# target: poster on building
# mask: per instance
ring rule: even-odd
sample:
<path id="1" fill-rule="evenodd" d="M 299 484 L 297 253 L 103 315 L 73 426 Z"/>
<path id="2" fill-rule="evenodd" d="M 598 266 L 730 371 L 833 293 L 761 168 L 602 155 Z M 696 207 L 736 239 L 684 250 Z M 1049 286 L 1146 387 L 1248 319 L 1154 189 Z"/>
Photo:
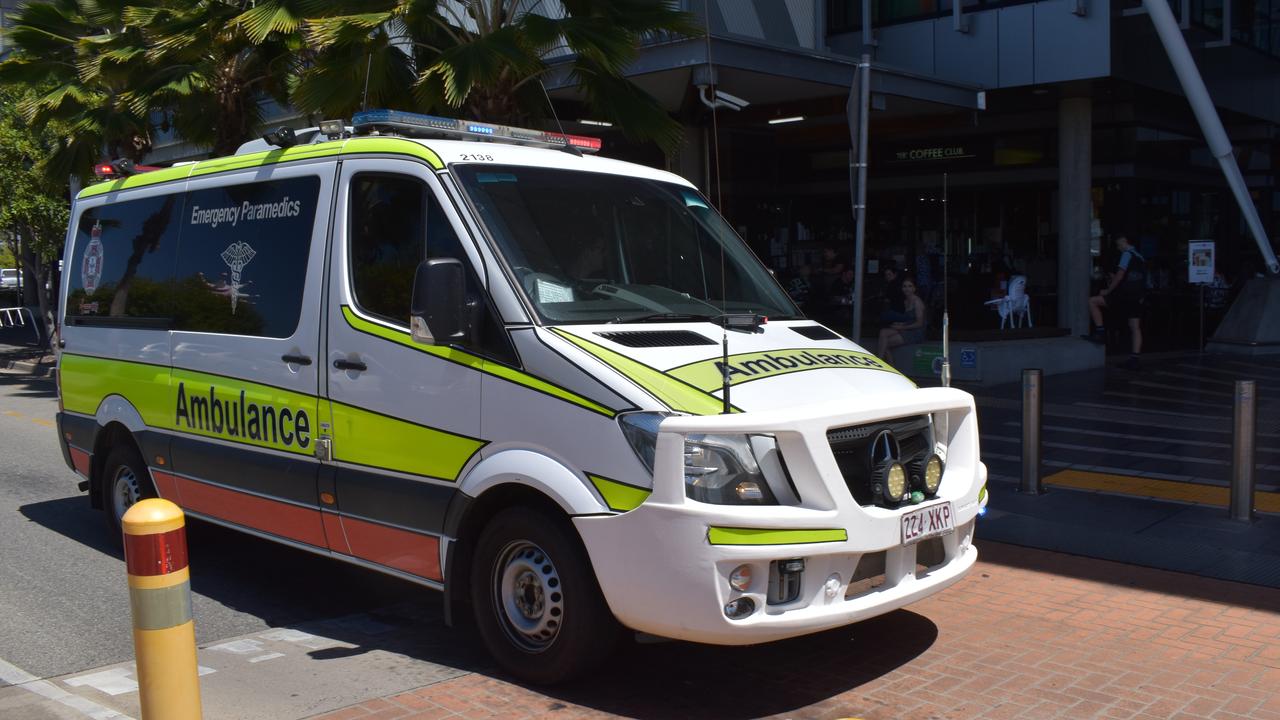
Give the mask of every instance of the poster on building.
<path id="1" fill-rule="evenodd" d="M 1189 283 L 1196 284 L 1209 284 L 1213 282 L 1215 261 L 1215 242 L 1210 240 L 1198 240 L 1189 242 Z"/>

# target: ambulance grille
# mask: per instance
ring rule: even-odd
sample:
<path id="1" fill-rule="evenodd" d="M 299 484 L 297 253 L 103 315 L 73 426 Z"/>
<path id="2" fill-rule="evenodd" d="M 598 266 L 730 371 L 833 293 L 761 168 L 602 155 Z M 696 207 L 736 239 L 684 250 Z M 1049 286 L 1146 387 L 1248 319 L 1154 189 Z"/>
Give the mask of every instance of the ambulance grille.
<path id="1" fill-rule="evenodd" d="M 909 467 L 912 461 L 925 459 L 932 448 L 933 443 L 929 415 L 921 415 L 866 424 L 833 429 L 827 432 L 828 441 L 838 466 L 853 497 L 862 506 L 874 505 L 871 477 L 873 468 L 871 444 L 881 431 L 887 430 L 892 432 L 900 450 L 898 461 Z"/>
<path id="2" fill-rule="evenodd" d="M 803 326 L 794 326 L 789 329 L 811 340 L 836 340 L 841 339 L 839 335 L 825 327 L 818 325 L 807 325 Z"/>
<path id="3" fill-rule="evenodd" d="M 705 345 L 716 345 L 715 341 L 695 332 L 684 330 L 673 330 L 671 331 L 630 331 L 596 332 L 598 336 L 627 347 L 671 347 Z"/>

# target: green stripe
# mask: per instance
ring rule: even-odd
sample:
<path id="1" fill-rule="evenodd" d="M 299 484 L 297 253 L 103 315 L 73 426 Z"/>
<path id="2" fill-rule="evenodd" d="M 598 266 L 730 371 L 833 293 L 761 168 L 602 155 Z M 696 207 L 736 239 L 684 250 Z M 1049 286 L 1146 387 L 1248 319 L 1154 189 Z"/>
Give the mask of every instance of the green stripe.
<path id="1" fill-rule="evenodd" d="M 810 370 L 837 369 L 874 370 L 900 374 L 891 365 L 868 353 L 841 349 L 811 348 L 793 348 L 762 352 L 743 353 L 729 356 L 730 384 L 735 385 L 769 377 Z M 723 359 L 717 357 L 667 370 L 668 374 L 707 392 L 722 388 L 723 380 L 721 366 Z"/>
<path id="2" fill-rule="evenodd" d="M 117 394 L 123 396 L 138 410 L 147 426 L 306 455 L 314 454 L 314 440 L 320 433 L 319 401 L 317 397 L 231 378 L 187 370 L 63 353 L 60 368 L 64 405 L 67 410 L 93 416 L 106 396 Z M 418 424 L 336 402 L 326 402 L 332 409 L 335 460 L 453 481 L 470 459 L 486 442 L 482 440 Z M 182 381 L 188 406 L 192 397 L 208 396 L 209 388 L 214 386 L 218 399 L 238 402 L 242 389 L 247 403 L 308 412 L 310 437 L 307 447 L 283 444 L 278 436 L 271 442 L 214 432 L 176 423 L 177 386 Z"/>
<path id="3" fill-rule="evenodd" d="M 141 630 L 162 630 L 182 625 L 192 619 L 192 606 L 189 580 L 172 586 L 160 588 L 130 588 L 129 592 L 134 628 Z"/>
<path id="4" fill-rule="evenodd" d="M 142 173 L 128 177 L 96 184 L 82 190 L 77 197 L 86 198 L 106 193 L 217 173 L 273 165 L 293 161 L 335 156 L 368 153 L 408 155 L 425 161 L 436 170 L 443 169 L 444 164 L 435 152 L 417 142 L 401 138 L 383 137 L 376 138 L 362 137 L 292 147 L 242 155 L 236 155 L 206 160 L 198 163 Z"/>
<path id="5" fill-rule="evenodd" d="M 629 485 L 596 475 L 587 474 L 589 478 L 604 499 L 609 508 L 615 511 L 624 512 L 634 509 L 644 502 L 651 494 L 650 490 Z"/>
<path id="6" fill-rule="evenodd" d="M 410 348 L 537 391 L 611 418 L 617 415 L 615 411 L 596 402 L 539 378 L 452 347 L 419 344 L 413 341 L 408 331 L 391 328 L 365 320 L 356 315 L 349 307 L 344 305 L 341 310 L 347 322 L 352 328 Z"/>
<path id="7" fill-rule="evenodd" d="M 699 415 L 711 415 L 720 413 L 724 409 L 722 400 L 685 382 L 614 351 L 557 328 L 551 328 L 560 336 L 593 355 L 619 372 L 673 410 Z"/>
<path id="8" fill-rule="evenodd" d="M 843 542 L 847 540 L 847 531 L 843 529 L 799 529 L 795 530 L 750 528 L 736 528 L 711 526 L 708 531 L 708 539 L 711 545 L 779 545 L 833 542 Z"/>
<path id="9" fill-rule="evenodd" d="M 334 431 L 333 456 L 335 460 L 447 480 L 455 480 L 471 457 L 485 445 L 485 441 L 396 419 L 336 402 L 331 402 Z"/>
<path id="10" fill-rule="evenodd" d="M 93 416 L 106 396 L 118 394 L 128 398 L 142 416 L 144 423 L 154 427 L 171 427 L 175 405 L 169 389 L 170 369 L 166 366 L 103 359 L 63 352 L 59 364 L 60 386 L 65 410 Z"/>

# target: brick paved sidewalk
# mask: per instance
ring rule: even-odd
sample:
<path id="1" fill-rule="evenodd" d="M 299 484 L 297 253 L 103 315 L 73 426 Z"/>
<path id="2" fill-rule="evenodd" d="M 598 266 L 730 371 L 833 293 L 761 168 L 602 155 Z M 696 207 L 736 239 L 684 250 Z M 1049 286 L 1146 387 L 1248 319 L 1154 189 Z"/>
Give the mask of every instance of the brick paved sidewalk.
<path id="1" fill-rule="evenodd" d="M 472 674 L 319 716 L 324 720 L 414 718 L 581 718 L 617 715 L 640 718 L 867 718 L 1109 718 L 1245 720 L 1280 720 L 1280 591 L 988 542 L 981 545 L 982 559 L 973 573 L 955 587 L 909 608 L 845 629 L 753 648 L 719 648 L 676 643 L 628 647 L 608 670 L 576 685 L 539 692 L 485 674 Z"/>

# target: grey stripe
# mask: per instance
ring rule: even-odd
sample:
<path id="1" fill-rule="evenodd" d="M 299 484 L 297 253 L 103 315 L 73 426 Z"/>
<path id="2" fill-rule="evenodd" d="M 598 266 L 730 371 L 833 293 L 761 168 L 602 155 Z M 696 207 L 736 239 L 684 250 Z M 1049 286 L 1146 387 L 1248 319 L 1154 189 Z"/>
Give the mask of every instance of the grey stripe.
<path id="1" fill-rule="evenodd" d="M 160 630 L 182 625 L 192 619 L 192 609 L 189 579 L 173 586 L 155 589 L 130 588 L 130 600 L 135 629 L 146 630 Z"/>

